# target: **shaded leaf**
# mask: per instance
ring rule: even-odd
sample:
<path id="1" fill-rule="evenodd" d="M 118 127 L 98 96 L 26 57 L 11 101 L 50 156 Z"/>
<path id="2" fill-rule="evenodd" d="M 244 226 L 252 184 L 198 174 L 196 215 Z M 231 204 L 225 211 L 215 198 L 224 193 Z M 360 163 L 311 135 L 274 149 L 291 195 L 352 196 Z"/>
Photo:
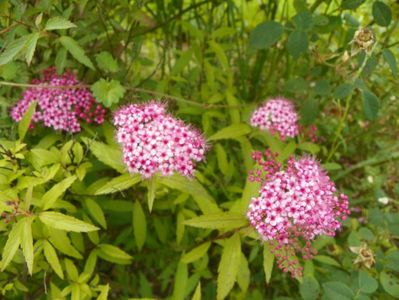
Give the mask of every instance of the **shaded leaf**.
<path id="1" fill-rule="evenodd" d="M 146 217 L 139 201 L 135 201 L 133 209 L 133 221 L 132 219 L 133 226 L 133 230 L 136 243 L 137 246 L 140 252 L 145 242 L 147 234 L 147 226 Z"/>
<path id="2" fill-rule="evenodd" d="M 249 41 L 250 46 L 256 49 L 266 49 L 270 47 L 278 41 L 281 37 L 283 33 L 283 26 L 275 21 L 267 21 L 257 25 L 253 31 L 252 31 L 250 36 Z"/>

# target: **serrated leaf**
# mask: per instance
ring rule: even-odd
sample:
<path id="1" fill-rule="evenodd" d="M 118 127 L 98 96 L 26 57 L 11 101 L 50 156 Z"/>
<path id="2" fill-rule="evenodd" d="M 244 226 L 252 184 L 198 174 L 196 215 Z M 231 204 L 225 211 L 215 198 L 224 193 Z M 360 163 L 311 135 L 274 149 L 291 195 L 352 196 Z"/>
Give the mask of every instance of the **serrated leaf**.
<path id="1" fill-rule="evenodd" d="M 139 247 L 138 248 L 140 252 L 145 242 L 147 234 L 147 226 L 146 217 L 144 213 L 143 209 L 139 201 L 135 201 L 133 209 L 133 221 L 132 219 L 133 226 L 133 230 L 137 247 Z"/>
<path id="2" fill-rule="evenodd" d="M 239 271 L 237 274 L 237 282 L 241 290 L 244 294 L 247 292 L 250 282 L 250 271 L 248 265 L 248 261 L 246 257 L 242 252 L 240 262 Z"/>
<path id="3" fill-rule="evenodd" d="M 101 52 L 95 56 L 95 58 L 99 68 L 105 71 L 113 73 L 118 71 L 118 64 L 117 62 L 109 52 L 103 51 Z"/>
<path id="4" fill-rule="evenodd" d="M 40 33 L 38 32 L 34 32 L 36 33 L 31 33 L 28 37 L 25 45 L 26 49 L 25 57 L 28 65 L 30 65 L 31 62 L 36 48 L 37 42 L 40 37 Z"/>
<path id="5" fill-rule="evenodd" d="M 271 278 L 274 262 L 274 254 L 271 253 L 270 246 L 268 242 L 265 242 L 263 245 L 263 267 L 265 274 L 266 283 L 269 284 Z"/>
<path id="6" fill-rule="evenodd" d="M 211 141 L 223 139 L 233 139 L 247 134 L 251 132 L 251 127 L 246 124 L 235 124 L 224 128 L 214 134 L 207 139 Z"/>
<path id="7" fill-rule="evenodd" d="M 376 23 L 381 26 L 386 27 L 391 23 L 392 15 L 392 13 L 390 7 L 383 2 L 381 1 L 375 1 L 372 7 L 372 11 L 373 17 Z"/>
<path id="8" fill-rule="evenodd" d="M 121 264 L 129 264 L 133 258 L 133 257 L 129 255 L 129 254 L 117 247 L 109 244 L 101 244 L 99 245 L 98 246 L 98 251 L 97 253 L 99 257 L 105 260 L 116 263 Z"/>
<path id="9" fill-rule="evenodd" d="M 4 270 L 12 260 L 21 243 L 21 239 L 23 234 L 24 224 L 24 223 L 20 221 L 14 224 L 8 236 L 7 242 L 6 243 L 3 249 L 1 265 L 1 271 L 5 271 Z"/>
<path id="10" fill-rule="evenodd" d="M 33 246 L 32 225 L 33 217 L 26 217 L 19 221 L 23 223 L 22 227 L 21 246 L 23 253 L 28 269 L 29 274 L 32 275 L 33 269 L 34 251 Z"/>
<path id="11" fill-rule="evenodd" d="M 59 39 L 60 42 L 67 51 L 78 61 L 91 69 L 95 69 L 90 59 L 85 53 L 85 52 L 82 47 L 78 44 L 79 43 L 70 37 L 66 36 L 61 36 Z"/>
<path id="12" fill-rule="evenodd" d="M 95 193 L 95 195 L 98 195 L 114 193 L 122 191 L 127 189 L 133 186 L 138 183 L 142 180 L 141 175 L 137 174 L 132 175 L 129 173 L 127 173 L 114 178 L 111 180 L 106 184 L 98 189 Z"/>
<path id="13" fill-rule="evenodd" d="M 91 151 L 98 160 L 116 170 L 120 173 L 125 173 L 125 166 L 122 161 L 122 153 L 120 149 L 111 146 L 103 143 L 88 139 L 84 139 L 84 142 L 87 144 Z"/>
<path id="14" fill-rule="evenodd" d="M 158 182 L 170 188 L 176 189 L 180 191 L 188 194 L 192 196 L 203 213 L 207 214 L 220 212 L 220 210 L 216 204 L 216 202 L 203 186 L 195 179 L 189 179 L 179 174 L 175 174 L 167 177 L 159 177 Z"/>
<path id="15" fill-rule="evenodd" d="M 25 112 L 21 120 L 18 125 L 18 131 L 19 139 L 21 142 L 24 138 L 29 128 L 31 121 L 32 118 L 36 108 L 37 102 L 36 103 L 35 101 L 31 103 L 29 107 Z"/>
<path id="16" fill-rule="evenodd" d="M 77 27 L 76 25 L 63 17 L 59 16 L 55 16 L 55 17 L 50 18 L 47 22 L 44 29 L 47 30 L 54 30 L 67 29 L 75 27 Z"/>
<path id="17" fill-rule="evenodd" d="M 280 39 L 282 35 L 284 30 L 282 25 L 274 21 L 267 21 L 257 25 L 253 31 L 252 31 L 250 36 L 249 41 L 250 46 L 256 49 L 265 49 L 269 48 L 274 44 Z"/>
<path id="18" fill-rule="evenodd" d="M 296 30 L 292 32 L 291 32 L 288 38 L 287 45 L 288 52 L 296 59 L 297 58 L 303 53 L 307 51 L 308 47 L 308 38 L 306 33 L 302 31 Z"/>
<path id="19" fill-rule="evenodd" d="M 363 108 L 364 114 L 367 120 L 376 120 L 378 115 L 379 107 L 379 101 L 376 95 L 368 90 L 364 90 L 362 93 L 363 101 Z"/>
<path id="20" fill-rule="evenodd" d="M 225 212 L 221 213 L 211 214 L 201 215 L 203 216 L 193 218 L 189 220 L 184 221 L 184 224 L 189 226 L 201 228 L 218 229 L 232 229 L 242 227 L 247 225 L 248 221 L 246 217 L 242 215 L 230 212 Z"/>
<path id="21" fill-rule="evenodd" d="M 88 232 L 98 230 L 99 228 L 91 224 L 82 221 L 78 219 L 71 216 L 68 216 L 58 212 L 47 211 L 39 213 L 39 219 L 46 225 L 53 228 L 67 231 L 80 232 Z"/>
<path id="22" fill-rule="evenodd" d="M 226 240 L 222 254 L 218 269 L 217 288 L 217 300 L 221 300 L 225 298 L 229 293 L 233 287 L 236 280 L 237 274 L 239 270 L 240 263 L 241 257 L 241 242 L 239 234 L 235 233 L 233 236 Z"/>
<path id="23" fill-rule="evenodd" d="M 107 227 L 106 220 L 102 209 L 101 208 L 95 200 L 91 198 L 87 198 L 85 202 L 86 205 L 89 213 L 93 218 L 96 222 L 98 222 L 105 230 Z"/>
<path id="24" fill-rule="evenodd" d="M 76 179 L 76 176 L 70 176 L 55 185 L 42 196 L 43 210 L 46 210 L 53 207 L 57 199 L 59 199 L 64 192 L 73 184 Z"/>
<path id="25" fill-rule="evenodd" d="M 63 271 L 56 252 L 54 248 L 48 241 L 44 241 L 44 255 L 47 261 L 56 274 L 62 279 L 64 279 Z"/>
<path id="26" fill-rule="evenodd" d="M 181 261 L 187 264 L 195 261 L 203 257 L 207 252 L 211 244 L 211 242 L 206 242 L 196 247 L 189 252 L 183 255 L 181 259 Z"/>
<path id="27" fill-rule="evenodd" d="M 125 93 L 125 88 L 121 85 L 119 81 L 113 80 L 108 81 L 104 79 L 100 79 L 91 86 L 91 90 L 93 94 L 97 101 L 107 107 L 111 107 L 113 104 L 117 104 L 123 97 Z"/>
<path id="28" fill-rule="evenodd" d="M 24 48 L 29 37 L 29 35 L 25 35 L 13 41 L 7 45 L 5 49 L 0 55 L 0 66 L 6 64 L 15 58 Z"/>

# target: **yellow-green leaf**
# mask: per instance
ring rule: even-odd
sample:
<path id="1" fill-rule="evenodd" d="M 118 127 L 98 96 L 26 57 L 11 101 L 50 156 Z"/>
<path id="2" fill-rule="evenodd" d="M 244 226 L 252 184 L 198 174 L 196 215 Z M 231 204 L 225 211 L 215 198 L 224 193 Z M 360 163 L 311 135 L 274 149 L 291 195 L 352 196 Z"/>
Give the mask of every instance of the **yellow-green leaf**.
<path id="1" fill-rule="evenodd" d="M 18 222 L 13 225 L 13 226 L 10 232 L 6 243 L 3 249 L 1 265 L 1 270 L 2 272 L 6 268 L 13 258 L 18 248 L 21 243 L 22 235 L 23 235 L 24 223 L 22 222 Z"/>
<path id="2" fill-rule="evenodd" d="M 37 102 L 32 102 L 29 107 L 24 114 L 21 120 L 18 125 L 18 131 L 19 139 L 21 142 L 24 138 L 29 128 L 33 114 L 34 114 Z"/>
<path id="3" fill-rule="evenodd" d="M 266 281 L 267 285 L 270 281 L 273 268 L 274 260 L 274 254 L 272 254 L 270 250 L 270 246 L 268 242 L 265 242 L 263 246 L 263 266 L 265 274 Z"/>
<path id="4" fill-rule="evenodd" d="M 105 229 L 107 228 L 106 220 L 102 209 L 99 205 L 95 200 L 91 198 L 87 198 L 85 202 L 86 205 L 89 213 L 94 219 L 96 221 Z"/>
<path id="5" fill-rule="evenodd" d="M 53 246 L 47 241 L 45 241 L 44 244 L 44 255 L 47 261 L 58 276 L 62 279 L 64 279 L 63 271 L 56 252 Z"/>
<path id="6" fill-rule="evenodd" d="M 137 248 L 138 246 L 139 251 L 141 250 L 145 242 L 147 233 L 147 224 L 145 215 L 141 205 L 139 201 L 135 201 L 133 211 L 133 221 L 132 219 L 133 225 L 134 237 L 135 237 Z"/>
<path id="7" fill-rule="evenodd" d="M 189 226 L 201 228 L 218 229 L 232 229 L 242 227 L 247 225 L 248 221 L 246 217 L 240 214 L 229 212 L 225 212 L 223 213 L 211 214 L 203 215 L 199 217 L 193 218 L 184 222 L 184 224 Z"/>
<path id="8" fill-rule="evenodd" d="M 76 176 L 70 176 L 55 185 L 43 195 L 42 200 L 43 206 L 43 210 L 46 210 L 53 207 L 57 199 L 59 199 L 64 192 L 71 186 L 76 179 Z"/>
<path id="9" fill-rule="evenodd" d="M 119 192 L 123 190 L 127 189 L 140 182 L 141 180 L 141 175 L 137 174 L 132 175 L 128 173 L 127 173 L 114 178 L 106 184 L 98 189 L 95 193 L 97 195 L 107 194 Z"/>
<path id="10" fill-rule="evenodd" d="M 34 250 L 33 246 L 32 227 L 32 222 L 34 218 L 32 217 L 26 217 L 20 221 L 22 224 L 23 230 L 22 228 L 21 245 L 22 249 L 28 269 L 29 274 L 32 275 L 33 270 Z"/>
<path id="11" fill-rule="evenodd" d="M 214 134 L 207 139 L 211 141 L 223 139 L 233 139 L 247 134 L 251 132 L 251 128 L 249 125 L 241 123 L 242 124 L 235 124 L 224 128 Z"/>
<path id="12" fill-rule="evenodd" d="M 183 255 L 183 256 L 181 259 L 181 261 L 187 264 L 195 261 L 199 259 L 204 256 L 207 252 L 211 244 L 211 242 L 206 242 L 196 247 L 189 252 Z"/>
<path id="13" fill-rule="evenodd" d="M 98 230 L 99 228 L 95 226 L 80 220 L 71 216 L 68 216 L 58 212 L 47 211 L 49 212 L 43 212 L 39 214 L 39 218 L 42 222 L 48 226 L 53 228 L 67 231 L 80 232 L 86 232 Z"/>

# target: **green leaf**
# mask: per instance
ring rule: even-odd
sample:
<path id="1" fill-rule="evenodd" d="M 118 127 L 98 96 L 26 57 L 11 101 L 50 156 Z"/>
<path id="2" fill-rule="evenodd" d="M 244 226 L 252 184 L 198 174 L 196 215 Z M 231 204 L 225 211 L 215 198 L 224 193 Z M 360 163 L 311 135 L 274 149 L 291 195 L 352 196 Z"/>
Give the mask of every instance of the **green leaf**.
<path id="1" fill-rule="evenodd" d="M 363 101 L 363 106 L 364 114 L 367 120 L 376 120 L 378 115 L 379 107 L 379 101 L 376 95 L 368 90 L 364 90 L 362 93 Z"/>
<path id="2" fill-rule="evenodd" d="M 302 121 L 305 126 L 307 126 L 313 123 L 318 116 L 319 114 L 319 103 L 318 99 L 314 98 L 312 98 L 306 101 L 305 101 L 301 109 L 301 111 Z"/>
<path id="3" fill-rule="evenodd" d="M 206 242 L 196 247 L 189 252 L 183 255 L 181 259 L 181 261 L 187 264 L 195 261 L 203 257 L 207 252 L 211 244 L 211 242 Z"/>
<path id="4" fill-rule="evenodd" d="M 98 189 L 95 193 L 95 195 L 98 195 L 114 193 L 122 191 L 127 189 L 133 186 L 138 183 L 142 180 L 140 174 L 131 175 L 130 173 L 127 173 L 114 178 L 111 180 L 106 184 Z"/>
<path id="5" fill-rule="evenodd" d="M 394 275 L 390 273 L 384 271 L 380 273 L 380 282 L 387 293 L 396 298 L 399 298 L 399 279 Z"/>
<path id="6" fill-rule="evenodd" d="M 251 33 L 249 40 L 249 45 L 256 49 L 265 49 L 269 48 L 274 44 L 280 39 L 282 35 L 284 30 L 282 25 L 274 21 L 267 21 L 257 25 Z"/>
<path id="7" fill-rule="evenodd" d="M 172 298 L 174 300 L 184 300 L 185 298 L 185 293 L 188 280 L 188 274 L 187 265 L 184 263 L 180 261 L 177 266 L 177 268 L 174 283 Z"/>
<path id="8" fill-rule="evenodd" d="M 157 182 L 156 181 L 157 178 L 154 174 L 154 176 L 147 180 L 147 200 L 150 213 L 151 212 L 155 198 L 156 190 L 157 186 Z"/>
<path id="9" fill-rule="evenodd" d="M 263 267 L 265 274 L 266 283 L 269 284 L 271 278 L 274 262 L 274 254 L 272 254 L 270 249 L 270 245 L 268 242 L 264 242 L 263 247 Z"/>
<path id="10" fill-rule="evenodd" d="M 43 195 L 42 200 L 43 206 L 43 210 L 46 210 L 53 207 L 57 199 L 59 199 L 64 192 L 73 184 L 76 179 L 76 176 L 71 176 L 66 178 L 52 187 L 52 188 Z"/>
<path id="11" fill-rule="evenodd" d="M 308 48 L 308 38 L 306 33 L 302 31 L 296 30 L 289 34 L 287 43 L 287 47 L 288 51 L 295 59 L 299 57 L 302 53 L 306 52 Z"/>
<path id="12" fill-rule="evenodd" d="M 298 148 L 304 151 L 308 152 L 312 154 L 317 154 L 320 150 L 320 146 L 316 144 L 309 142 L 305 142 L 298 145 Z"/>
<path id="13" fill-rule="evenodd" d="M 228 59 L 222 46 L 214 41 L 209 41 L 208 43 L 210 48 L 215 54 L 221 65 L 224 69 L 227 69 L 229 66 Z"/>
<path id="14" fill-rule="evenodd" d="M 78 281 L 79 275 L 78 271 L 76 267 L 73 262 L 69 259 L 64 259 L 65 267 L 65 271 L 66 269 L 68 279 L 72 281 Z"/>
<path id="15" fill-rule="evenodd" d="M 218 166 L 221 171 L 225 176 L 228 174 L 229 170 L 229 166 L 227 158 L 227 154 L 222 145 L 218 143 L 218 144 L 215 145 L 215 147 L 217 158 Z"/>
<path id="16" fill-rule="evenodd" d="M 34 32 L 36 33 L 29 34 L 26 43 L 26 52 L 25 57 L 28 65 L 30 65 L 31 62 L 36 48 L 37 42 L 40 37 L 40 33 L 38 32 Z"/>
<path id="17" fill-rule="evenodd" d="M 97 296 L 97 300 L 106 300 L 108 299 L 108 295 L 110 290 L 110 288 L 109 284 L 105 284 L 107 285 L 102 285 L 98 287 L 100 291 L 100 293 L 98 297 Z"/>
<path id="18" fill-rule="evenodd" d="M 196 288 L 192 298 L 190 299 L 193 300 L 201 300 L 201 282 L 199 282 Z"/>
<path id="19" fill-rule="evenodd" d="M 98 65 L 98 67 L 104 71 L 113 73 L 118 71 L 118 64 L 117 62 L 110 53 L 106 51 L 103 51 L 101 52 L 95 56 L 96 61 Z"/>
<path id="20" fill-rule="evenodd" d="M 121 85 L 119 81 L 113 80 L 108 81 L 104 79 L 100 79 L 91 86 L 91 90 L 93 94 L 97 101 L 107 107 L 111 107 L 113 104 L 117 104 L 123 97 L 125 93 L 125 88 Z"/>
<path id="21" fill-rule="evenodd" d="M 23 229 L 24 231 L 24 222 L 21 221 L 14 224 L 8 236 L 7 242 L 6 243 L 3 249 L 1 264 L 1 270 L 2 272 L 6 268 L 13 258 L 21 242 L 22 235 L 24 234 Z"/>
<path id="22" fill-rule="evenodd" d="M 60 42 L 67 51 L 78 61 L 91 69 L 95 70 L 94 66 L 88 56 L 86 56 L 85 52 L 81 46 L 75 40 L 70 37 L 66 36 L 61 36 L 59 39 Z"/>
<path id="23" fill-rule="evenodd" d="M 56 17 L 51 17 L 47 22 L 44 29 L 47 30 L 54 30 L 67 29 L 75 27 L 77 27 L 76 25 L 63 17 L 59 16 L 54 16 Z"/>
<path id="24" fill-rule="evenodd" d="M 342 0 L 342 4 L 341 5 L 343 9 L 347 9 L 354 10 L 366 1 L 364 0 Z"/>
<path id="25" fill-rule="evenodd" d="M 12 60 L 23 50 L 28 40 L 30 35 L 25 35 L 13 41 L 7 45 L 5 49 L 0 55 L 0 66 L 6 64 Z"/>
<path id="26" fill-rule="evenodd" d="M 56 252 L 54 248 L 48 241 L 44 241 L 44 255 L 47 261 L 56 274 L 62 279 L 64 279 L 63 271 Z"/>
<path id="27" fill-rule="evenodd" d="M 67 50 L 64 48 L 62 48 L 58 50 L 57 53 L 55 60 L 55 64 L 57 69 L 57 73 L 60 74 L 62 74 L 64 70 L 66 63 L 67 54 Z"/>
<path id="28" fill-rule="evenodd" d="M 394 271 L 399 272 L 399 250 L 394 250 L 396 251 L 389 252 L 385 257 L 384 267 Z"/>
<path id="29" fill-rule="evenodd" d="M 91 224 L 82 221 L 73 217 L 65 215 L 61 213 L 57 212 L 46 211 L 39 214 L 39 218 L 42 222 L 48 226 L 53 228 L 67 231 L 80 232 L 88 232 L 98 230 L 99 228 Z"/>
<path id="30" fill-rule="evenodd" d="M 87 198 L 85 202 L 86 205 L 89 213 L 93 218 L 96 222 L 98 222 L 105 230 L 107 227 L 107 225 L 105 217 L 102 209 L 99 205 L 95 200 L 91 198 Z"/>
<path id="31" fill-rule="evenodd" d="M 18 125 L 18 131 L 19 139 L 21 142 L 24 138 L 29 128 L 31 121 L 32 118 L 36 108 L 37 102 L 35 102 L 35 101 L 31 103 L 28 109 L 27 109 Z"/>
<path id="32" fill-rule="evenodd" d="M 335 88 L 334 93 L 334 97 L 338 99 L 343 99 L 351 95 L 352 92 L 354 88 L 352 84 L 346 83 L 342 83 Z"/>
<path id="33" fill-rule="evenodd" d="M 248 265 L 248 261 L 246 257 L 242 252 L 240 261 L 239 272 L 238 271 L 236 280 L 242 292 L 245 293 L 247 292 L 250 282 L 250 271 Z"/>
<path id="34" fill-rule="evenodd" d="M 375 292 L 378 288 L 378 283 L 376 279 L 375 279 L 366 272 L 362 270 L 360 270 L 359 273 L 358 281 L 359 289 L 364 293 L 370 294 Z"/>
<path id="35" fill-rule="evenodd" d="M 122 153 L 120 149 L 111 146 L 103 143 L 88 139 L 84 139 L 85 143 L 87 144 L 91 151 L 96 157 L 100 161 L 116 170 L 120 173 L 125 173 L 125 166 L 122 161 Z"/>
<path id="36" fill-rule="evenodd" d="M 83 258 L 81 254 L 73 247 L 69 238 L 68 237 L 66 232 L 62 230 L 59 230 L 54 228 L 48 227 L 49 236 L 49 240 L 55 248 L 64 254 L 78 259 L 82 259 Z"/>
<path id="37" fill-rule="evenodd" d="M 146 217 L 144 213 L 143 209 L 139 201 L 135 201 L 133 209 L 133 221 L 132 219 L 133 226 L 133 230 L 136 243 L 136 244 L 138 248 L 140 252 L 145 242 L 147 234 L 147 226 Z"/>
<path id="38" fill-rule="evenodd" d="M 246 124 L 240 123 L 242 124 L 235 124 L 224 128 L 214 134 L 207 139 L 211 141 L 223 139 L 232 139 L 240 137 L 247 134 L 251 132 L 251 127 Z"/>
<path id="39" fill-rule="evenodd" d="M 388 49 L 384 49 L 382 52 L 383 56 L 385 60 L 388 64 L 394 77 L 396 77 L 398 72 L 397 69 L 397 65 L 396 58 L 392 52 Z"/>
<path id="40" fill-rule="evenodd" d="M 375 1 L 372 7 L 372 11 L 373 17 L 376 23 L 381 26 L 386 27 L 391 23 L 392 15 L 392 13 L 390 7 L 383 2 L 381 1 Z"/>
<path id="41" fill-rule="evenodd" d="M 246 217 L 242 215 L 234 213 L 228 212 L 222 212 L 224 213 L 208 214 L 204 215 L 190 219 L 185 221 L 184 224 L 189 226 L 201 228 L 218 229 L 232 229 L 242 227 L 248 225 L 248 221 Z"/>
<path id="42" fill-rule="evenodd" d="M 32 217 L 25 217 L 19 222 L 23 222 L 22 227 L 21 246 L 25 260 L 27 264 L 29 274 L 32 275 L 33 270 L 34 250 L 33 246 L 32 227 L 32 222 L 34 218 Z"/>
<path id="43" fill-rule="evenodd" d="M 98 245 L 98 251 L 97 253 L 99 257 L 105 260 L 116 263 L 121 264 L 129 264 L 133 258 L 133 257 L 129 255 L 129 254 L 117 247 L 109 244 L 102 244 Z"/>
<path id="44" fill-rule="evenodd" d="M 241 257 L 241 242 L 239 234 L 235 233 L 234 235 L 225 241 L 224 247 L 218 269 L 217 288 L 217 299 L 220 300 L 224 299 L 229 293 L 233 287 L 236 280 L 239 269 Z"/>
<path id="45" fill-rule="evenodd" d="M 352 290 L 346 285 L 344 283 L 335 281 L 330 281 L 332 282 L 327 282 L 323 284 L 323 288 L 325 292 L 325 296 L 330 300 L 352 300 L 354 296 L 354 294 Z"/>
<path id="46" fill-rule="evenodd" d="M 340 264 L 334 259 L 328 256 L 324 255 L 316 255 L 314 258 L 314 260 L 319 262 L 333 266 L 341 267 L 340 266 Z"/>
<path id="47" fill-rule="evenodd" d="M 179 174 L 175 174 L 167 177 L 159 177 L 158 182 L 170 188 L 172 188 L 188 194 L 192 196 L 203 213 L 207 214 L 210 213 L 216 213 L 221 211 L 216 204 L 216 201 L 212 197 L 200 183 L 195 179 L 189 179 Z"/>
<path id="48" fill-rule="evenodd" d="M 320 288 L 318 281 L 314 278 L 309 276 L 305 276 L 300 286 L 300 294 L 304 300 L 317 300 L 319 296 Z"/>

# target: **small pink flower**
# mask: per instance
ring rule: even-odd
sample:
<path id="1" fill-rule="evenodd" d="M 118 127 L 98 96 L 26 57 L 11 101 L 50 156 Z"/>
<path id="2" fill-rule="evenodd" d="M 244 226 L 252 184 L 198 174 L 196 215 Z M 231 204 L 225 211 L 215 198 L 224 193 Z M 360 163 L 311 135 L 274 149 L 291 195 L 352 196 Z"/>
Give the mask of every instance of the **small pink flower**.
<path id="1" fill-rule="evenodd" d="M 278 133 L 283 140 L 287 137 L 295 137 L 298 133 L 298 124 L 297 126 L 298 117 L 293 104 L 288 100 L 281 98 L 275 98 L 267 101 L 256 110 L 253 112 L 250 122 L 253 127 L 258 127 L 263 130 L 268 130 L 272 134 Z"/>
<path id="2" fill-rule="evenodd" d="M 100 105 L 95 103 L 95 100 L 90 91 L 86 87 L 72 88 L 30 87 L 24 91 L 23 98 L 11 109 L 11 116 L 15 121 L 19 122 L 30 105 L 33 101 L 37 101 L 37 106 L 36 111 L 32 118 L 32 124 L 41 122 L 47 127 L 51 127 L 56 130 L 62 130 L 73 133 L 81 130 L 79 121 L 101 124 L 104 120 L 107 111 Z M 49 68 L 43 72 L 42 79 L 34 79 L 31 83 L 38 84 L 43 84 L 53 86 L 68 86 L 79 85 L 80 83 L 72 72 L 67 72 L 61 75 L 57 74 L 55 68 Z"/>
<path id="3" fill-rule="evenodd" d="M 301 276 L 302 269 L 297 261 L 291 260 L 294 254 L 301 252 L 304 259 L 310 258 L 316 253 L 309 242 L 319 235 L 325 235 L 334 236 L 336 231 L 341 228 L 340 220 L 344 220 L 349 213 L 348 206 L 348 199 L 346 195 L 337 193 L 335 185 L 314 158 L 306 156 L 298 159 L 290 158 L 285 169 L 273 161 L 273 157 L 267 152 L 266 160 L 259 160 L 259 154 L 254 155 L 265 173 L 264 179 L 256 178 L 256 180 L 262 182 L 260 196 L 252 199 L 247 213 L 250 223 L 258 232 L 264 240 L 271 241 L 274 251 L 282 255 L 277 259 L 281 269 L 291 272 L 292 276 Z M 305 245 L 301 246 L 300 240 L 305 241 Z"/>
<path id="4" fill-rule="evenodd" d="M 164 104 L 153 101 L 147 104 L 133 104 L 125 106 L 115 113 L 114 118 L 114 124 L 117 128 L 116 139 L 122 145 L 124 161 L 130 173 L 140 173 L 143 177 L 148 178 L 159 172 L 164 176 L 168 176 L 176 172 L 188 177 L 193 175 L 195 168 L 194 161 L 200 161 L 204 159 L 204 154 L 206 150 L 206 144 L 201 134 L 193 128 L 174 118 L 166 112 L 166 109 Z"/>

